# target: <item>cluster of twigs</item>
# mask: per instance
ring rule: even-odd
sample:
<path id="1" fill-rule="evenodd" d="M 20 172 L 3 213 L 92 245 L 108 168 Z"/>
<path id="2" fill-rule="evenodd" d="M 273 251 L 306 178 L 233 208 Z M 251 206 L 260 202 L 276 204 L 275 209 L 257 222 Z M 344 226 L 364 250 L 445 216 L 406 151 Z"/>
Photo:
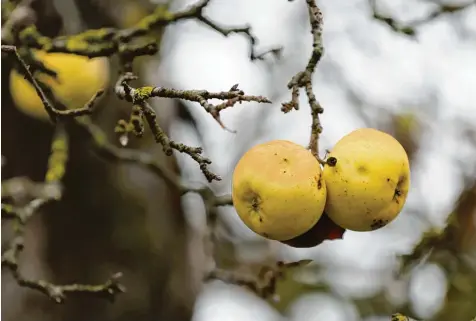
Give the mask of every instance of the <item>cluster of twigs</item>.
<path id="1" fill-rule="evenodd" d="M 49 70 L 32 55 L 31 49 L 39 49 L 49 52 L 64 52 L 90 57 L 119 55 L 122 71 L 114 89 L 117 97 L 132 104 L 130 121 L 120 120 L 115 130 L 123 137 L 131 133 L 139 137 L 144 134 L 145 124 L 149 127 L 157 142 L 161 144 L 165 153 L 170 156 L 174 150 L 187 154 L 197 162 L 208 181 L 220 180 L 219 176 L 209 171 L 207 166 L 212 162 L 202 155 L 201 147 L 192 147 L 172 141 L 160 127 L 157 121 L 155 112 L 148 102 L 150 98 L 159 97 L 182 99 L 197 102 L 225 129 L 220 119 L 220 112 L 238 103 L 247 102 L 272 103 L 266 97 L 247 95 L 234 84 L 229 91 L 219 92 L 210 92 L 206 90 L 178 90 L 169 88 L 148 86 L 136 88 L 131 87 L 130 82 L 138 78 L 132 73 L 132 62 L 136 57 L 155 54 L 158 49 L 157 42 L 152 41 L 148 34 L 153 30 L 182 20 L 195 19 L 225 36 L 234 33 L 242 34 L 250 40 L 250 60 L 262 60 L 267 52 L 278 53 L 280 49 L 276 48 L 261 54 L 256 51 L 257 38 L 252 34 L 250 27 L 228 28 L 220 26 L 209 19 L 202 12 L 211 0 L 203 0 L 179 12 L 170 12 L 166 6 L 160 6 L 150 15 L 145 17 L 133 27 L 121 30 L 110 28 L 91 30 L 75 35 L 51 38 L 41 35 L 33 24 L 25 24 L 25 19 L 19 19 L 19 15 L 14 13 L 22 8 L 22 3 L 15 6 L 7 6 L 11 16 L 5 25 L 9 27 L 9 30 L 2 29 L 2 52 L 14 58 L 18 68 L 32 84 L 56 128 L 58 134 L 52 142 L 52 152 L 44 185 L 40 189 L 51 185 L 53 181 L 55 186 L 60 187 L 67 159 L 67 150 L 66 127 L 72 125 L 84 130 L 93 140 L 95 150 L 101 155 L 109 159 L 138 163 L 146 167 L 161 177 L 172 187 L 182 194 L 193 192 L 202 196 L 209 212 L 213 212 L 216 206 L 232 205 L 231 196 L 216 196 L 209 187 L 193 188 L 181 183 L 179 177 L 169 171 L 149 154 L 126 148 L 121 148 L 107 141 L 105 133 L 87 117 L 78 117 L 90 115 L 94 110 L 95 103 L 105 90 L 99 90 L 84 107 L 73 109 L 63 105 L 56 98 L 52 90 L 35 77 L 36 70 L 55 75 L 55 70 Z M 31 280 L 20 275 L 18 258 L 23 248 L 23 237 L 24 227 L 30 217 L 46 203 L 59 200 L 62 194 L 60 190 L 53 197 L 47 196 L 36 197 L 31 193 L 31 202 L 19 208 L 6 201 L 2 202 L 2 218 L 15 221 L 15 236 L 10 246 L 2 254 L 2 265 L 10 269 L 18 284 L 42 292 L 57 302 L 62 302 L 67 294 L 94 294 L 111 298 L 126 289 L 117 281 L 121 273 L 116 273 L 106 282 L 100 285 L 73 284 L 69 285 L 57 285 L 41 280 Z M 208 102 L 212 99 L 221 99 L 222 103 L 215 105 Z M 9 194 L 4 191 L 2 200 Z M 11 37 L 3 37 L 4 32 Z M 9 182 L 3 183 L 5 189 Z M 65 148 L 58 150 L 57 145 Z"/>
<path id="2" fill-rule="evenodd" d="M 171 156 L 174 150 L 187 154 L 198 163 L 203 173 L 209 182 L 222 180 L 219 176 L 209 171 L 207 166 L 212 163 L 208 158 L 202 157 L 202 147 L 191 147 L 170 140 L 166 134 L 160 127 L 157 121 L 156 114 L 154 110 L 146 100 L 153 97 L 178 98 L 190 101 L 197 102 L 224 128 L 220 118 L 220 111 L 233 106 L 237 103 L 245 101 L 247 102 L 272 103 L 267 97 L 245 95 L 243 91 L 238 89 L 238 85 L 232 86 L 230 90 L 225 92 L 210 92 L 206 90 L 181 90 L 159 87 L 147 87 L 134 88 L 129 85 L 130 81 L 137 79 L 131 72 L 127 72 L 118 80 L 115 90 L 118 97 L 132 103 L 133 105 L 133 111 L 129 121 L 120 120 L 116 128 L 116 132 L 122 135 L 126 135 L 130 133 L 140 137 L 144 134 L 144 119 L 148 125 L 157 143 L 161 144 L 166 155 Z M 217 99 L 226 100 L 222 104 L 214 105 L 207 101 L 211 99 Z"/>
<path id="3" fill-rule="evenodd" d="M 140 21 L 133 27 L 125 29 L 104 28 L 86 31 L 76 35 L 62 36 L 51 38 L 41 35 L 34 25 L 25 26 L 16 32 L 12 38 L 12 44 L 31 49 L 39 49 L 49 52 L 57 52 L 70 53 L 90 57 L 97 57 L 118 55 L 121 63 L 122 73 L 115 88 L 115 92 L 118 98 L 127 100 L 133 104 L 129 121 L 119 120 L 116 130 L 124 140 L 130 132 L 139 137 L 144 133 L 143 119 L 145 119 L 158 143 L 162 145 L 166 154 L 171 155 L 173 149 L 189 155 L 197 162 L 208 181 L 220 180 L 219 176 L 209 171 L 208 166 L 212 162 L 202 155 L 202 149 L 198 147 L 191 147 L 171 141 L 157 123 L 154 109 L 148 104 L 148 99 L 154 97 L 175 98 L 198 102 L 223 127 L 220 117 L 220 111 L 242 102 L 272 103 L 266 97 L 247 95 L 235 85 L 227 92 L 212 93 L 205 90 L 185 90 L 181 91 L 160 87 L 150 87 L 132 88 L 128 83 L 136 78 L 132 71 L 132 64 L 135 58 L 146 55 L 153 55 L 157 53 L 158 47 L 156 40 L 149 36 L 152 30 L 180 21 L 194 19 L 199 21 L 225 36 L 235 33 L 246 35 L 250 42 L 250 59 L 254 60 L 261 59 L 269 52 L 275 53 L 280 50 L 277 48 L 258 54 L 256 50 L 257 39 L 251 32 L 250 27 L 229 28 L 220 26 L 212 21 L 204 15 L 204 8 L 209 4 L 210 0 L 203 0 L 181 11 L 172 13 L 163 5 L 159 5 L 153 13 Z M 15 54 L 21 65 L 21 70 L 34 85 L 51 119 L 55 122 L 60 118 L 71 118 L 93 113 L 89 105 L 78 109 L 53 107 L 51 99 L 44 94 L 41 84 L 33 78 L 19 52 L 17 50 Z M 24 52 L 25 56 L 34 63 L 36 68 L 55 74 L 33 58 L 30 52 Z M 219 99 L 225 101 L 215 106 L 209 103 L 209 99 Z M 6 48 L 1 51 L 14 51 L 13 47 Z M 14 30 L 15 23 L 9 22 Z M 99 92 L 97 96 L 103 93 Z"/>

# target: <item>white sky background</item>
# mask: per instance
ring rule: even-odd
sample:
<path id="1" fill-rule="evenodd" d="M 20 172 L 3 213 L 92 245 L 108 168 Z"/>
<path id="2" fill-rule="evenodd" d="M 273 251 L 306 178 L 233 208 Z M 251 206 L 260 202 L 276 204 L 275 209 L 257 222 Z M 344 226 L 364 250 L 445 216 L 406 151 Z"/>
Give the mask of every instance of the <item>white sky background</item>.
<path id="1" fill-rule="evenodd" d="M 321 155 L 344 135 L 357 128 L 371 125 L 360 118 L 353 101 L 347 95 L 349 87 L 369 106 L 366 111 L 371 118 L 377 108 L 400 110 L 420 108 L 419 113 L 431 114 L 425 117 L 429 129 L 424 136 L 420 154 L 412 169 L 412 188 L 403 212 L 391 225 L 377 231 L 366 233 L 346 232 L 344 240 L 329 242 L 312 249 L 296 249 L 274 244 L 285 259 L 311 258 L 333 266 L 328 280 L 340 295 L 370 294 L 382 288 L 372 278 L 381 278 L 372 272 L 360 274 L 350 273 L 345 267 L 352 266 L 356 269 L 373 271 L 391 266 L 395 254 L 409 251 L 427 225 L 415 213 L 416 209 L 423 210 L 432 224 L 441 226 L 460 191 L 462 173 L 475 173 L 474 168 L 463 163 L 476 158 L 476 152 L 461 137 L 461 129 L 454 120 L 463 119 L 476 128 L 476 5 L 462 14 L 441 18 L 418 29 L 418 42 L 392 32 L 385 25 L 371 19 L 367 0 L 320 0 L 319 4 L 324 14 L 324 37 L 325 53 L 314 78 L 314 91 L 325 110 L 321 118 L 324 129 L 320 142 Z M 227 90 L 237 82 L 245 93 L 272 97 L 274 105 L 245 103 L 226 110 L 220 115 L 226 126 L 239 132 L 235 135 L 225 131 L 197 104 L 189 104 L 191 112 L 197 119 L 204 137 L 203 148 L 213 162 L 212 170 L 223 177 L 223 181 L 213 186 L 218 194 L 231 193 L 230 179 L 235 164 L 243 152 L 252 145 L 272 139 L 287 139 L 305 145 L 309 137 L 310 116 L 305 94 L 301 94 L 301 110 L 283 114 L 280 110 L 280 103 L 291 99 L 286 84 L 293 75 L 304 68 L 311 53 L 311 40 L 304 1 L 268 0 L 212 0 L 205 13 L 219 23 L 229 25 L 251 24 L 263 50 L 276 46 L 284 46 L 283 60 L 270 71 L 262 62 L 253 63 L 248 60 L 248 42 L 241 36 L 224 37 L 205 26 L 192 21 L 175 25 L 167 29 L 162 50 L 161 70 L 168 76 L 168 85 L 182 89 L 207 89 L 211 91 Z M 231 320 L 279 320 L 279 316 L 266 303 L 256 300 L 251 294 L 231 286 L 214 283 L 207 287 L 197 303 L 196 321 Z M 346 306 L 325 295 L 317 294 L 299 300 L 289 311 L 290 320 L 307 320 L 347 321 L 359 320 L 358 313 L 352 305 Z M 415 300 L 415 310 L 423 317 L 429 317 L 441 301 L 445 287 L 439 267 L 429 266 L 417 274 L 410 287 L 411 298 Z M 408 21 L 425 16 L 432 7 L 430 3 L 411 0 L 378 1 L 383 12 L 391 12 L 393 16 Z M 186 181 L 205 182 L 196 163 L 186 157 L 178 156 Z M 190 196 L 184 199 L 192 225 L 201 228 L 204 221 L 202 207 Z M 201 144 L 190 129 L 177 122 L 172 129 L 172 138 L 191 145 Z M 245 239 L 258 238 L 239 220 L 233 208 L 226 208 L 222 213 Z M 196 1 L 176 1 L 176 10 Z M 455 159 L 463 162 L 455 165 Z"/>

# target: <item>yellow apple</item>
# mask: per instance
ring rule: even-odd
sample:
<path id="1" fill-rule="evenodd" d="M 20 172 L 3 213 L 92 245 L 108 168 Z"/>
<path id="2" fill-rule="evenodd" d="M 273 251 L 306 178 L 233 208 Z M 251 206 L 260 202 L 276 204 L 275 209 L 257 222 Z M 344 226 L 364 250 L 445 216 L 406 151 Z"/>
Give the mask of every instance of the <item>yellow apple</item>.
<path id="1" fill-rule="evenodd" d="M 69 108 L 79 108 L 84 106 L 93 96 L 100 89 L 106 89 L 109 83 L 109 62 L 107 58 L 90 58 L 77 55 L 62 53 L 47 53 L 43 51 L 35 51 L 35 57 L 46 65 L 45 66 L 57 73 L 56 78 L 44 73 L 36 73 L 35 77 L 49 86 L 52 90 L 56 98 L 63 104 Z M 13 69 L 10 75 L 10 91 L 14 102 L 19 110 L 28 115 L 41 120 L 48 120 L 49 117 L 44 107 L 33 86 L 22 75 Z"/>
<path id="2" fill-rule="evenodd" d="M 396 218 L 404 206 L 410 186 L 410 170 L 408 156 L 401 144 L 394 138 L 388 134 L 372 128 L 362 128 L 348 134 L 338 141 L 328 156 L 336 162 L 335 166 L 324 165 L 323 175 L 327 189 L 327 199 L 325 211 L 335 223 L 346 229 L 356 231 L 369 231 L 383 227 Z"/>
<path id="3" fill-rule="evenodd" d="M 246 225 L 257 234 L 270 239 L 280 241 L 289 240 L 310 230 L 320 218 L 324 209 L 326 198 L 326 185 L 322 178 L 322 171 L 319 163 L 315 157 L 304 147 L 289 141 L 281 140 L 274 140 L 253 147 L 245 153 L 239 161 L 234 171 L 232 181 L 232 193 L 233 203 L 239 216 Z"/>

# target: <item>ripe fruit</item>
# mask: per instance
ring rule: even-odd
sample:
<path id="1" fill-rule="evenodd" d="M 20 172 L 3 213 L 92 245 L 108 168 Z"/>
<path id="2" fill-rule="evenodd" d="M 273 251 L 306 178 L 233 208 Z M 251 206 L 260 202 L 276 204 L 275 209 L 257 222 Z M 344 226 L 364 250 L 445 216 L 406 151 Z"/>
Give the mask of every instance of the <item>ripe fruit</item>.
<path id="1" fill-rule="evenodd" d="M 404 149 L 396 139 L 386 133 L 370 128 L 363 128 L 354 131 L 343 137 L 334 147 L 329 155 L 337 160 L 335 166 L 325 165 L 323 172 L 327 190 L 327 199 L 325 211 L 335 223 L 346 229 L 357 231 L 368 231 L 380 228 L 392 221 L 400 212 L 406 200 L 410 185 L 410 171 L 408 158 Z"/>
<path id="2" fill-rule="evenodd" d="M 242 220 L 251 230 L 264 237 L 278 241 L 289 240 L 310 230 L 321 216 L 325 205 L 326 195 L 326 187 L 322 177 L 322 171 L 320 165 L 311 152 L 299 145 L 289 141 L 281 140 L 275 140 L 266 143 L 254 146 L 244 154 L 234 170 L 232 182 L 232 196 L 234 205 L 238 214 Z"/>
<path id="3" fill-rule="evenodd" d="M 281 241 L 281 243 L 297 248 L 307 248 L 314 247 L 322 243 L 323 241 L 328 240 L 342 239 L 345 229 L 335 224 L 328 216 L 324 211 L 321 217 L 318 221 L 311 229 L 304 233 L 290 240 L 286 241 Z"/>
<path id="4" fill-rule="evenodd" d="M 56 98 L 62 103 L 69 108 L 76 108 L 83 107 L 93 96 L 100 89 L 104 89 L 108 86 L 109 80 L 109 62 L 107 58 L 90 58 L 71 54 L 59 53 L 48 53 L 41 51 L 35 51 L 35 57 L 43 62 L 47 68 L 51 69 L 57 73 L 56 78 L 43 73 L 38 73 L 34 76 L 39 80 L 50 86 Z M 49 117 L 44 107 L 33 86 L 19 73 L 13 69 L 10 75 L 10 89 L 13 100 L 18 109 L 30 116 L 43 120 L 48 120 Z"/>

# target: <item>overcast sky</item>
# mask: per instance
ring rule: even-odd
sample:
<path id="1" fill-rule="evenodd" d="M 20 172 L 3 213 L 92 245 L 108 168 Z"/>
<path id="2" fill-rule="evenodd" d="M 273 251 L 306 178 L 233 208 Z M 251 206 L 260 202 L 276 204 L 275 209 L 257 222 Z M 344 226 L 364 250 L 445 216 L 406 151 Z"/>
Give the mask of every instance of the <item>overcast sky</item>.
<path id="1" fill-rule="evenodd" d="M 367 0 L 318 1 L 324 14 L 324 35 L 325 53 L 314 78 L 315 93 L 326 111 L 321 118 L 324 129 L 320 142 L 321 154 L 344 135 L 359 127 L 372 126 L 359 116 L 354 101 L 349 99 L 348 88 L 366 103 L 364 112 L 371 120 L 380 108 L 390 110 L 408 110 L 425 115 L 424 125 L 428 128 L 423 138 L 423 147 L 412 169 L 412 188 L 403 212 L 392 224 L 377 231 L 366 233 L 347 232 L 343 241 L 328 242 L 312 249 L 299 250 L 280 245 L 278 250 L 285 259 L 311 258 L 343 267 L 351 265 L 359 269 L 372 270 L 392 263 L 394 254 L 409 251 L 427 225 L 426 220 L 441 227 L 460 191 L 462 173 L 474 172 L 474 166 L 454 165 L 454 161 L 476 159 L 476 152 L 462 139 L 461 128 L 454 119 L 462 119 L 476 127 L 476 5 L 462 14 L 441 18 L 418 29 L 417 41 L 395 34 L 384 25 L 371 19 Z M 272 139 L 287 139 L 304 145 L 308 143 L 310 119 L 309 110 L 303 93 L 300 111 L 282 114 L 279 104 L 291 98 L 285 84 L 294 74 L 304 68 L 311 51 L 311 40 L 304 1 L 268 0 L 212 0 L 205 13 L 221 24 L 232 25 L 250 23 L 264 50 L 274 46 L 284 46 L 283 60 L 271 70 L 263 63 L 251 63 L 248 59 L 248 42 L 241 36 L 224 37 L 197 22 L 185 22 L 167 29 L 162 50 L 163 59 L 160 67 L 174 87 L 184 89 L 227 90 L 237 82 L 246 93 L 273 97 L 274 105 L 246 103 L 224 111 L 221 117 L 226 126 L 238 132 L 234 134 L 226 132 L 198 105 L 190 104 L 190 110 L 199 121 L 205 152 L 213 161 L 213 170 L 225 179 L 214 187 L 219 194 L 229 193 L 231 174 L 238 158 L 249 146 Z M 263 302 L 257 302 L 248 292 L 213 283 L 204 293 L 197 304 L 196 320 L 276 320 L 279 316 Z M 318 294 L 296 301 L 289 314 L 293 320 L 359 321 L 358 313 L 351 305 L 347 308 L 332 298 Z M 423 318 L 431 315 L 442 298 L 445 286 L 438 266 L 429 265 L 412 283 L 410 293 L 418 292 L 416 310 Z M 406 22 L 424 16 L 432 9 L 431 3 L 409 0 L 378 1 L 383 10 Z M 336 290 L 347 296 L 381 289 L 365 276 L 356 277 L 337 268 L 330 279 Z M 191 130 L 177 122 L 172 129 L 172 138 L 193 145 L 201 144 Z M 196 163 L 181 155 L 179 159 L 187 181 L 204 181 Z M 241 221 L 231 207 L 222 212 L 244 238 L 257 238 Z M 199 206 L 190 197 L 184 201 L 196 219 Z M 422 218 L 414 213 L 417 208 L 427 214 Z M 195 1 L 181 1 L 177 9 Z M 192 224 L 199 225 L 204 222 L 199 220 Z"/>

